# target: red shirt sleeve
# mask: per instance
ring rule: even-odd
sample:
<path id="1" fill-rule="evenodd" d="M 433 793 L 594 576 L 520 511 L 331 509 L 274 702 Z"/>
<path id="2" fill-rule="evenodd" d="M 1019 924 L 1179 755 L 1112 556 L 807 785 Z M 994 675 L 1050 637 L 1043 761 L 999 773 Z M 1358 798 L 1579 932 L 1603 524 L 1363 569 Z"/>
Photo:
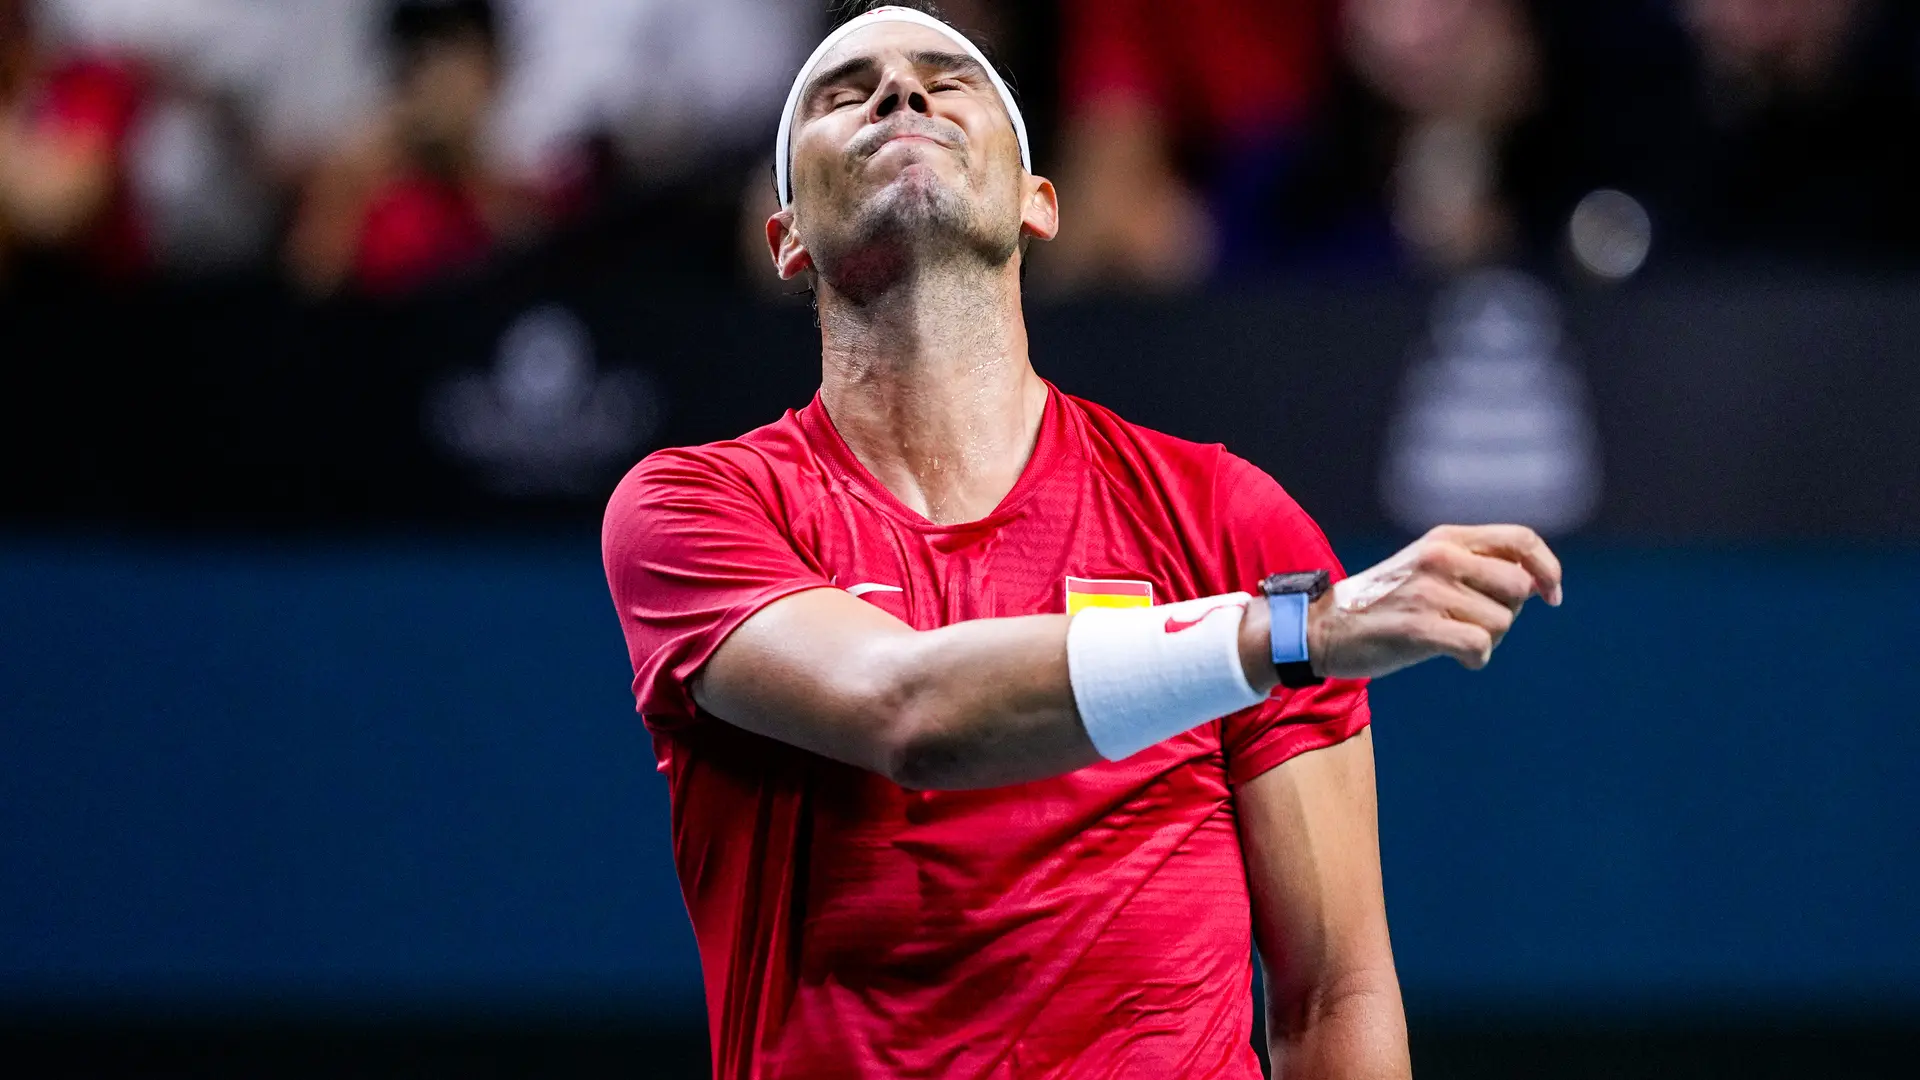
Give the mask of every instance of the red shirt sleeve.
<path id="1" fill-rule="evenodd" d="M 1274 572 L 1328 569 L 1337 581 L 1345 573 L 1321 530 L 1276 481 L 1243 459 L 1224 452 L 1216 478 L 1215 502 L 1224 533 L 1221 543 L 1223 562 L 1233 588 L 1253 592 L 1261 579 Z M 1222 739 L 1230 783 L 1240 785 L 1300 754 L 1339 743 L 1362 731 L 1370 721 L 1366 680 L 1330 680 L 1320 687 L 1295 691 L 1279 690 L 1263 704 L 1223 719 Z"/>
<path id="2" fill-rule="evenodd" d="M 639 711 L 656 729 L 685 722 L 696 714 L 688 683 L 736 627 L 770 602 L 806 589 L 832 586 L 830 581 L 800 556 L 789 539 L 770 473 L 753 468 L 753 455 L 694 450 L 668 450 L 649 457 L 628 475 L 611 499 L 603 527 L 603 556 L 611 593 L 623 627 L 635 673 L 633 688 Z"/>

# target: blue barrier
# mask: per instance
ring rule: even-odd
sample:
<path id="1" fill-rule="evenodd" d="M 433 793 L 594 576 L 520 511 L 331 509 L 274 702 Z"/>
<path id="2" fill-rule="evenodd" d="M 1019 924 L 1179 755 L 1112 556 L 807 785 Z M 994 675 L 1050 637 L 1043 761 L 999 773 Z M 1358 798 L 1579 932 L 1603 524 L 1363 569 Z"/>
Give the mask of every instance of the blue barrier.
<path id="1" fill-rule="evenodd" d="M 470 1007 L 638 1008 L 689 1015 L 699 1008 L 699 968 L 670 865 L 664 792 L 625 686 L 627 663 L 590 536 L 516 542 L 68 543 L 17 537 L 0 545 L 0 1002 L 319 1003 L 351 1008 Z M 1375 689 L 1385 862 L 1401 974 L 1415 1008 L 1817 1002 L 1909 1008 L 1920 1004 L 1920 708 L 1914 704 L 1920 551 L 1573 549 L 1567 608 L 1532 611 L 1489 671 L 1476 676 L 1430 664 Z M 1351 564 L 1382 553 L 1363 545 L 1344 549 Z"/>

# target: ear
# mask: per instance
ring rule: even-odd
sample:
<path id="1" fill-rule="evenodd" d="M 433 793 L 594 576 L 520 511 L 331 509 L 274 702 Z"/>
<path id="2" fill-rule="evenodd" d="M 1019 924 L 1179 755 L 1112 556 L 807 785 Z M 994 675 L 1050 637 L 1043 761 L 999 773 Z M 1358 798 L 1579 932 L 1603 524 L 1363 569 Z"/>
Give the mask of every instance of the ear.
<path id="1" fill-rule="evenodd" d="M 1026 187 L 1026 195 L 1022 212 L 1022 233 L 1044 241 L 1052 240 L 1058 233 L 1060 225 L 1057 193 L 1051 181 L 1042 177 L 1030 176 L 1022 180 Z"/>
<path id="2" fill-rule="evenodd" d="M 767 239 L 774 266 L 782 280 L 791 280 L 813 266 L 811 257 L 794 227 L 794 213 L 791 206 L 780 210 L 769 218 L 766 224 Z"/>

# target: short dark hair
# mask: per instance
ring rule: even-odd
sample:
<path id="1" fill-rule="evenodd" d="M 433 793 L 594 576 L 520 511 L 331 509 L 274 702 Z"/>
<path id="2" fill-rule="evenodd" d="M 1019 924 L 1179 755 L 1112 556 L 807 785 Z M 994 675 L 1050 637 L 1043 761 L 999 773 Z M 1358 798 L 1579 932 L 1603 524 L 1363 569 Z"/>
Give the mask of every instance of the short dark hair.
<path id="1" fill-rule="evenodd" d="M 899 7 L 914 10 L 945 22 L 949 21 L 947 16 L 933 0 L 841 0 L 835 7 L 832 20 L 835 27 L 881 7 Z"/>
<path id="2" fill-rule="evenodd" d="M 0 0 L 0 46 L 8 46 L 14 44 L 10 39 L 16 36 L 23 41 L 33 39 L 35 28 L 32 5 L 25 0 Z"/>
<path id="3" fill-rule="evenodd" d="M 475 37 L 492 52 L 499 48 L 499 20 L 492 0 L 393 0 L 389 9 L 387 27 L 389 45 L 403 64 L 415 59 L 424 48 L 433 44 Z"/>

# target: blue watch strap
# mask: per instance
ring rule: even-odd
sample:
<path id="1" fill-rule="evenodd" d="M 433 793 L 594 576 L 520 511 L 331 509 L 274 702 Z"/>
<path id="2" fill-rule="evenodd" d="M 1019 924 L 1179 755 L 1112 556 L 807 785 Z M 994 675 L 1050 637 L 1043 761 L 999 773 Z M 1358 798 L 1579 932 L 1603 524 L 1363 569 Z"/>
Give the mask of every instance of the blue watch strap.
<path id="1" fill-rule="evenodd" d="M 1267 596 L 1270 616 L 1271 661 L 1276 665 L 1306 662 L 1309 658 L 1307 640 L 1309 597 L 1303 593 L 1285 593 Z"/>

